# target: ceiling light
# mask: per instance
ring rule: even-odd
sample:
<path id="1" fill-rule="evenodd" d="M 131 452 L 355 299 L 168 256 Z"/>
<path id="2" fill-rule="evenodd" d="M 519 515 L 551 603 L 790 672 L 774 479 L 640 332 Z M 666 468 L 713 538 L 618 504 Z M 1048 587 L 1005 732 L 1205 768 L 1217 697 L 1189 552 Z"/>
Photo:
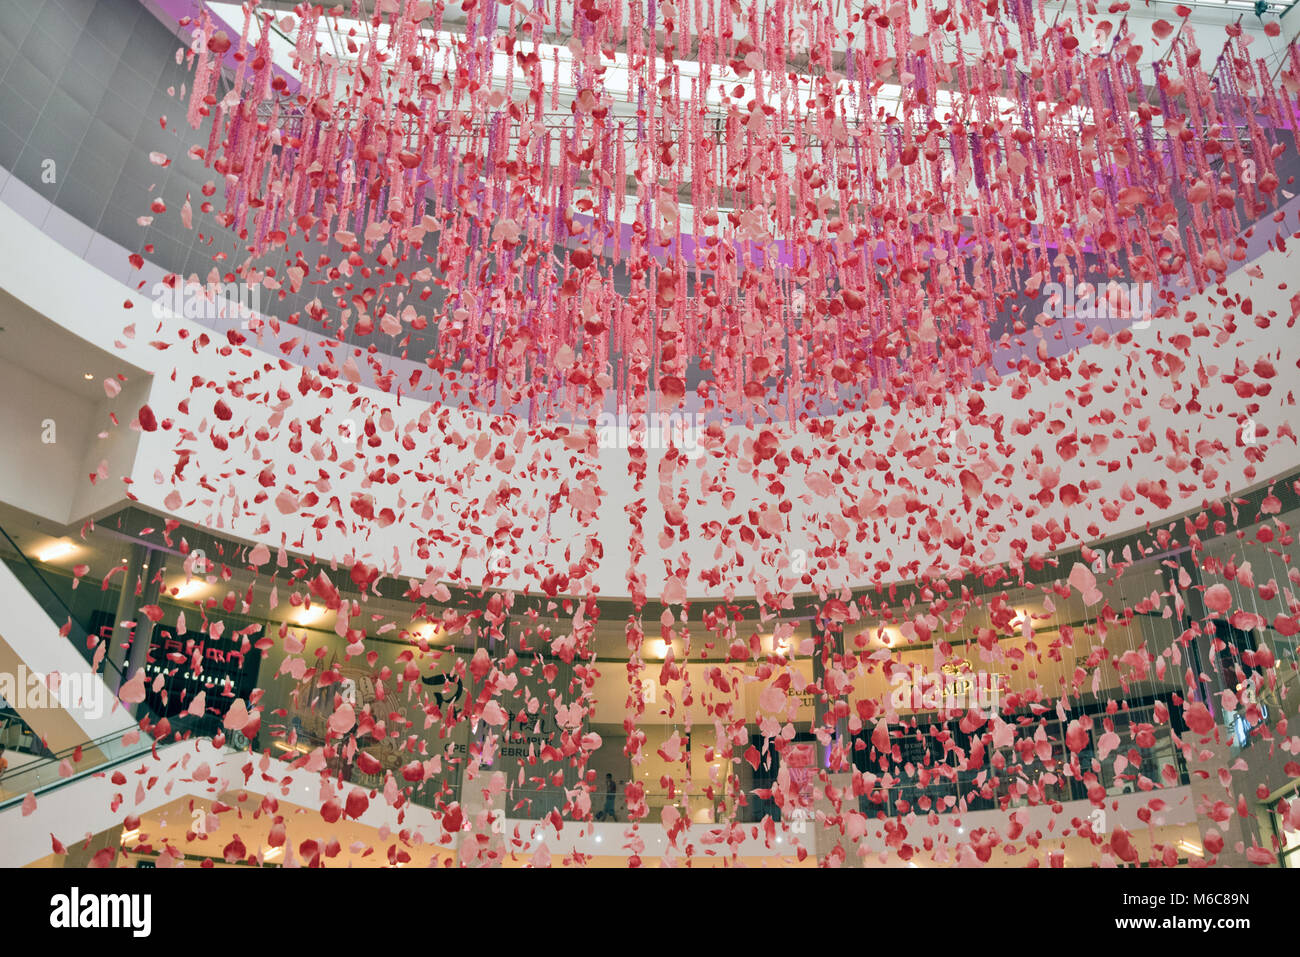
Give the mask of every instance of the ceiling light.
<path id="1" fill-rule="evenodd" d="M 83 374 L 83 378 L 88 381 L 93 380 L 94 376 L 93 373 L 87 372 Z"/>
<path id="2" fill-rule="evenodd" d="M 77 546 L 71 542 L 63 540 L 55 543 L 49 546 L 38 554 L 38 560 L 45 563 L 67 556 L 76 550 Z"/>
<path id="3" fill-rule="evenodd" d="M 207 583 L 201 579 L 194 578 L 180 583 L 174 587 L 175 597 L 179 599 L 184 599 L 193 597 L 205 589 Z"/>
<path id="4" fill-rule="evenodd" d="M 409 633 L 409 637 L 411 641 L 416 642 L 423 641 L 428 644 L 435 643 L 444 637 L 445 632 L 440 626 L 427 624 L 412 629 Z"/>

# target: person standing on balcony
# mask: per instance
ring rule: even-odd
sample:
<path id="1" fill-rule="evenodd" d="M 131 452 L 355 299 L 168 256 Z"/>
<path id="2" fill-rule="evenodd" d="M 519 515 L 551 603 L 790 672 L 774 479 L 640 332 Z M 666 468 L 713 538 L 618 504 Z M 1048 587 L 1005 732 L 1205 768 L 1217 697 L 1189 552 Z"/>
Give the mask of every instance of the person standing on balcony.
<path id="1" fill-rule="evenodd" d="M 616 783 L 611 773 L 606 773 L 606 793 L 604 806 L 601 812 L 598 816 L 601 821 L 612 821 L 617 820 L 616 813 Z"/>

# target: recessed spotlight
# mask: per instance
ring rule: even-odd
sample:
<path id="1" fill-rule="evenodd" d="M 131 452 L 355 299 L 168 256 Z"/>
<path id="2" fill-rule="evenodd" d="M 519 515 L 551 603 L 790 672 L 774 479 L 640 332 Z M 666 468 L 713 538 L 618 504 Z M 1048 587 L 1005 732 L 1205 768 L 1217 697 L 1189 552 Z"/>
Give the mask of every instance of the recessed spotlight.
<path id="1" fill-rule="evenodd" d="M 93 380 L 94 376 L 93 373 L 87 372 L 83 374 L 83 378 L 88 381 Z"/>

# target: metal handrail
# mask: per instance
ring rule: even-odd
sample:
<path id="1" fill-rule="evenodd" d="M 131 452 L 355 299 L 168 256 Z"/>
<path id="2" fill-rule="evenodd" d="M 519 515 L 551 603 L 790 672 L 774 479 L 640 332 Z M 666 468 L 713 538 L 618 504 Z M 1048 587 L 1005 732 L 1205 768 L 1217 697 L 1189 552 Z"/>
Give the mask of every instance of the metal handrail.
<path id="1" fill-rule="evenodd" d="M 152 751 L 156 743 L 151 736 L 140 731 L 140 746 L 127 752 L 48 783 L 33 789 L 29 793 L 35 795 L 47 793 L 96 773 L 101 773 Z M 130 729 L 123 729 L 55 752 L 48 757 L 13 768 L 0 777 L 0 785 L 21 774 L 29 774 L 40 768 L 61 762 L 76 755 L 78 751 L 84 752 L 101 748 L 105 745 L 122 738 Z M 26 799 L 27 794 L 21 794 L 0 801 L 0 813 Z"/>

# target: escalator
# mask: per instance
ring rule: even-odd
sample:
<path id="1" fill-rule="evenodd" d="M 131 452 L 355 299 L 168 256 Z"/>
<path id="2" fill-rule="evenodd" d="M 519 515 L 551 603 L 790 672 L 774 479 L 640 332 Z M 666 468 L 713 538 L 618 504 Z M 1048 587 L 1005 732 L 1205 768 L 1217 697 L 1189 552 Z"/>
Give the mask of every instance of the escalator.
<path id="1" fill-rule="evenodd" d="M 4 527 L 0 525 L 0 557 L 8 571 L 31 599 L 60 630 L 85 663 L 94 667 L 94 651 L 100 640 L 100 636 L 90 637 L 96 630 L 95 619 L 105 617 L 98 607 L 73 607 L 86 604 L 78 601 L 74 588 L 64 587 L 35 563 L 23 550 Z M 120 667 L 107 656 L 102 663 L 106 683 L 115 688 L 121 684 L 122 676 Z"/>
<path id="2" fill-rule="evenodd" d="M 155 745 L 154 738 L 137 730 L 111 734 L 75 745 L 20 764 L 13 763 L 0 777 L 0 815 L 17 804 L 21 804 L 28 795 L 38 798 L 53 790 L 69 785 L 89 775 L 108 772 L 120 765 L 149 754 Z"/>
<path id="3" fill-rule="evenodd" d="M 0 703 L 0 736 L 17 743 L 0 783 L 0 867 L 89 866 L 97 848 L 121 846 L 125 822 L 144 819 L 155 834 L 165 819 L 186 818 L 193 808 L 266 796 L 304 811 L 320 808 L 323 787 L 353 788 L 346 773 L 307 766 L 301 751 L 264 751 L 256 740 L 234 734 L 214 740 L 224 723 L 210 702 L 203 714 L 190 714 L 185 686 L 158 680 L 169 659 L 166 624 L 130 637 L 117 618 L 136 615 L 120 596 L 134 585 L 139 564 L 97 541 L 77 540 L 96 566 L 111 570 L 99 580 L 28 558 L 15 535 L 0 527 L 0 599 L 7 611 L 0 621 L 0 676 L 22 667 L 33 673 L 97 682 L 108 704 L 101 715 L 89 716 L 54 707 L 32 707 L 20 700 Z M 419 828 L 423 842 L 453 854 L 461 834 L 447 834 L 435 810 L 417 801 L 388 802 L 373 795 L 368 807 L 348 823 L 370 844 L 389 831 Z M 114 693 L 138 669 L 153 671 L 143 701 L 123 704 Z M 148 641 L 149 655 L 133 654 L 128 641 Z M 255 679 L 261 654 L 246 668 Z M 245 638 L 251 645 L 260 632 L 249 631 Z M 139 573 L 146 586 L 153 572 Z"/>
<path id="4" fill-rule="evenodd" d="M 163 718 L 146 703 L 127 705 L 115 696 L 125 677 L 100 643 L 110 640 L 99 633 L 85 605 L 102 618 L 102 598 L 93 595 L 81 600 L 29 558 L 4 528 L 0 530 L 0 598 L 7 611 L 0 625 L 0 675 L 14 700 L 0 700 L 0 740 L 6 765 L 0 776 L 0 819 L 19 811 L 29 796 L 37 802 L 88 778 L 111 779 L 114 770 L 155 753 L 168 743 L 190 739 L 198 729 L 198 720 L 181 714 L 168 717 L 168 734 L 158 741 L 149 732 Z M 77 694 L 49 692 L 49 675 L 60 674 L 58 685 L 76 686 Z M 46 683 L 36 704 L 29 692 L 37 678 Z"/>

